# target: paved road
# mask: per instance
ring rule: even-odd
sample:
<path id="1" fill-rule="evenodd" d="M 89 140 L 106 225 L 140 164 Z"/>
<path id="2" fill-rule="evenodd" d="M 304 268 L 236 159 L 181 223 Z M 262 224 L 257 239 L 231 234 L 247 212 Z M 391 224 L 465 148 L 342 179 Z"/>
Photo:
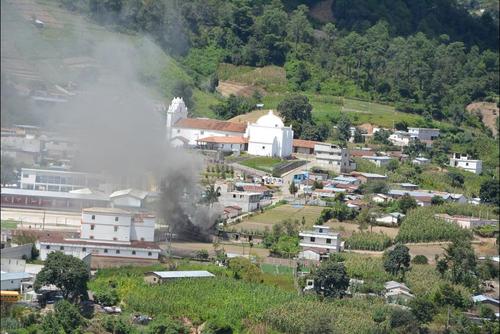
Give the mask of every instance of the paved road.
<path id="1" fill-rule="evenodd" d="M 79 229 L 81 220 L 81 214 L 77 212 L 48 211 L 38 210 L 6 208 L 1 208 L 1 220 L 11 220 L 19 222 L 18 228 L 25 228 L 40 229 L 45 228 L 67 230 L 75 230 Z"/>

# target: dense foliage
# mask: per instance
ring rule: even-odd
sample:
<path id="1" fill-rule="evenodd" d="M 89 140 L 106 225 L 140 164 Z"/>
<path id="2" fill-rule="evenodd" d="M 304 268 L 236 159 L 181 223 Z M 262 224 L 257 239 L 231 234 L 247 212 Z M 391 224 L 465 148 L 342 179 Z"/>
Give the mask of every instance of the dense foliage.
<path id="1" fill-rule="evenodd" d="M 463 107 L 471 101 L 497 95 L 499 86 L 498 71 L 498 54 L 485 48 L 495 50 L 498 44 L 498 31 L 488 12 L 476 19 L 452 0 L 428 1 L 417 4 L 411 1 L 400 0 L 395 4 L 385 1 L 380 3 L 358 0 L 351 4 L 347 1 L 334 1 L 334 11 L 339 29 L 332 23 L 320 24 L 315 31 L 308 15 L 308 8 L 302 5 L 296 8 L 285 8 L 281 1 L 233 1 L 211 0 L 137 2 L 129 0 L 111 0 L 105 1 L 85 0 L 75 1 L 60 0 L 68 8 L 84 12 L 99 22 L 120 28 L 151 34 L 169 53 L 186 58 L 184 62 L 201 88 L 204 82 L 201 78 L 214 77 L 217 63 L 227 62 L 237 65 L 263 66 L 273 64 L 285 67 L 290 90 L 307 91 L 331 95 L 359 97 L 398 102 L 400 110 L 422 114 L 438 119 L 448 118 L 458 125 L 470 117 Z"/>
<path id="2" fill-rule="evenodd" d="M 34 285 L 35 289 L 38 289 L 43 286 L 52 284 L 59 288 L 66 299 L 74 300 L 81 296 L 86 296 L 86 285 L 90 277 L 90 270 L 86 263 L 79 259 L 70 255 L 66 255 L 61 252 L 53 252 L 48 255 L 43 268 L 38 274 Z"/>
<path id="3" fill-rule="evenodd" d="M 381 251 L 392 245 L 392 239 L 386 235 L 381 233 L 360 232 L 358 233 L 353 233 L 345 242 L 345 247 L 348 249 L 355 249 L 377 251 Z"/>
<path id="4" fill-rule="evenodd" d="M 397 242 L 418 242 L 441 241 L 452 240 L 458 238 L 471 238 L 471 232 L 462 228 L 456 224 L 439 219 L 434 216 L 437 213 L 446 213 L 452 215 L 458 215 L 479 216 L 480 212 L 484 216 L 489 213 L 492 217 L 497 216 L 492 212 L 494 208 L 483 206 L 453 204 L 447 204 L 438 206 L 417 208 L 409 212 L 402 223 L 396 239 Z"/>

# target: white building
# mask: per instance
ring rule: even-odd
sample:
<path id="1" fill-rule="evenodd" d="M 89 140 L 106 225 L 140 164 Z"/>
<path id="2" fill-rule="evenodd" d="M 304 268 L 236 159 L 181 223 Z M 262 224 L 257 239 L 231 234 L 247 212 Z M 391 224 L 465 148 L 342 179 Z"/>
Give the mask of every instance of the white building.
<path id="1" fill-rule="evenodd" d="M 97 188 L 105 182 L 103 177 L 98 175 L 80 172 L 75 172 L 55 170 L 21 168 L 20 187 L 21 189 L 50 191 L 67 192 L 74 190 L 85 188 Z"/>
<path id="2" fill-rule="evenodd" d="M 465 154 L 455 153 L 450 159 L 450 166 L 466 170 L 475 174 L 480 174 L 482 171 L 482 160 L 479 160 L 469 159 L 469 156 Z"/>
<path id="3" fill-rule="evenodd" d="M 261 207 L 261 202 L 262 194 L 257 192 L 248 192 L 231 191 L 227 192 L 223 192 L 219 198 L 219 202 L 225 207 L 230 206 L 236 206 L 241 208 L 242 212 L 251 212 L 257 210 Z"/>
<path id="4" fill-rule="evenodd" d="M 430 159 L 423 157 L 418 157 L 414 159 L 413 158 L 412 163 L 415 165 L 426 165 L 430 163 Z"/>
<path id="5" fill-rule="evenodd" d="M 109 196 L 113 207 L 124 208 L 135 208 L 137 209 L 143 207 L 145 200 L 149 193 L 145 191 L 138 190 L 129 188 L 129 189 L 115 191 Z"/>
<path id="6" fill-rule="evenodd" d="M 319 166 L 326 168 L 333 171 L 337 173 L 347 173 L 355 169 L 356 165 L 350 159 L 349 151 L 345 148 L 341 148 L 340 146 L 332 144 L 324 143 L 317 143 L 314 147 L 316 162 Z"/>
<path id="7" fill-rule="evenodd" d="M 139 214 L 116 208 L 89 208 L 82 211 L 80 238 L 65 238 L 60 235 L 54 234 L 40 237 L 38 244 L 41 259 L 45 260 L 50 252 L 60 251 L 67 255 L 71 255 L 82 259 L 89 254 L 96 257 L 142 259 L 147 260 L 158 260 L 160 249 L 154 241 L 155 217 L 148 214 Z"/>
<path id="8" fill-rule="evenodd" d="M 271 111 L 258 119 L 256 123 L 251 124 L 240 122 L 223 121 L 204 118 L 188 118 L 187 109 L 182 98 L 174 98 L 168 109 L 166 117 L 166 136 L 171 145 L 177 147 L 181 146 L 206 148 L 231 152 L 239 152 L 245 150 L 250 154 L 258 156 L 287 157 L 292 154 L 293 144 L 293 129 L 283 124 L 282 120 Z"/>
<path id="9" fill-rule="evenodd" d="M 301 231 L 299 234 L 299 244 L 302 248 L 302 250 L 299 254 L 299 258 L 315 260 L 320 260 L 328 257 L 330 253 L 340 252 L 342 248 L 342 244 L 339 233 L 330 232 L 330 226 L 315 225 L 313 231 Z"/>
<path id="10" fill-rule="evenodd" d="M 411 137 L 419 139 L 421 141 L 430 141 L 434 140 L 438 138 L 440 134 L 440 130 L 439 129 L 431 128 L 419 128 L 409 127 L 408 129 L 408 133 L 409 133 Z"/>
<path id="11" fill-rule="evenodd" d="M 408 146 L 411 141 L 413 140 L 412 137 L 409 132 L 403 131 L 396 131 L 388 137 L 388 139 L 393 145 L 401 147 Z"/>
<path id="12" fill-rule="evenodd" d="M 245 136 L 248 137 L 248 153 L 252 155 L 262 156 L 277 157 L 283 158 L 291 155 L 293 146 L 293 131 L 291 127 L 286 127 L 280 117 L 273 114 L 272 109 L 268 114 L 261 117 L 254 123 L 248 125 Z"/>
<path id="13" fill-rule="evenodd" d="M 384 156 L 362 156 L 362 158 L 371 162 L 375 164 L 376 166 L 381 167 L 385 166 L 392 160 L 390 157 Z"/>
<path id="14" fill-rule="evenodd" d="M 33 283 L 33 276 L 25 272 L 1 272 L 0 277 L 1 275 L 1 290 L 21 290 L 23 283 L 27 283 L 29 282 Z"/>

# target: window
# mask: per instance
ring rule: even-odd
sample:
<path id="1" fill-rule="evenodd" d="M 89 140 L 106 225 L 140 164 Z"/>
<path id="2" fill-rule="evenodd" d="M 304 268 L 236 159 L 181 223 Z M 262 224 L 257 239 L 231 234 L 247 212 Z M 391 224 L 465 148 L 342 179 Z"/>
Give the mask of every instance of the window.
<path id="1" fill-rule="evenodd" d="M 236 194 L 233 194 L 233 198 L 236 198 Z"/>
<path id="2" fill-rule="evenodd" d="M 136 255 L 136 251 L 134 249 L 132 252 L 132 255 Z"/>
<path id="3" fill-rule="evenodd" d="M 180 129 L 177 129 L 177 133 L 180 133 Z"/>
<path id="4" fill-rule="evenodd" d="M 469 163 L 467 162 L 464 164 L 467 166 L 469 166 Z"/>
<path id="5" fill-rule="evenodd" d="M 303 236 L 299 236 L 300 240 L 303 240 L 305 238 Z"/>
<path id="6" fill-rule="evenodd" d="M 262 146 L 262 149 L 265 149 L 265 146 Z"/>
<path id="7" fill-rule="evenodd" d="M 319 233 L 323 233 L 323 229 L 321 227 L 319 230 Z"/>
<path id="8" fill-rule="evenodd" d="M 83 247 L 82 250 L 82 252 L 86 252 L 87 248 L 86 250 L 86 247 Z"/>
<path id="9" fill-rule="evenodd" d="M 141 237 L 140 240 L 143 241 L 144 241 L 144 237 Z"/>
<path id="10" fill-rule="evenodd" d="M 91 219 L 94 220 L 95 220 L 95 215 L 92 215 Z"/>
<path id="11" fill-rule="evenodd" d="M 94 239 L 94 236 L 90 235 L 92 236 L 89 236 L 90 239 Z"/>
<path id="12" fill-rule="evenodd" d="M 310 237 L 310 241 L 313 242 L 315 242 L 315 237 Z"/>
<path id="13" fill-rule="evenodd" d="M 60 250 L 64 250 L 64 246 L 60 246 Z"/>
<path id="14" fill-rule="evenodd" d="M 152 252 L 148 252 L 148 256 L 152 256 Z"/>
<path id="15" fill-rule="evenodd" d="M 50 245 L 46 245 L 46 249 L 50 249 Z"/>
<path id="16" fill-rule="evenodd" d="M 94 230 L 95 229 L 95 225 L 93 223 L 90 227 L 91 230 Z"/>
<path id="17" fill-rule="evenodd" d="M 23 178 L 28 178 L 31 176 L 28 174 L 23 174 Z"/>
<path id="18" fill-rule="evenodd" d="M 118 226 L 114 226 L 114 232 L 117 232 L 118 230 Z"/>
<path id="19" fill-rule="evenodd" d="M 116 254 L 120 254 L 120 250 L 117 249 L 116 252 Z"/>
<path id="20" fill-rule="evenodd" d="M 108 249 L 104 249 L 104 253 L 108 253 Z"/>
<path id="21" fill-rule="evenodd" d="M 204 135 L 204 131 L 201 131 L 200 134 L 203 135 Z"/>
<path id="22" fill-rule="evenodd" d="M 115 222 L 118 222 L 119 218 L 120 217 L 115 217 Z"/>
<path id="23" fill-rule="evenodd" d="M 331 244 L 331 239 L 327 238 L 326 241 L 327 244 Z"/>
<path id="24" fill-rule="evenodd" d="M 115 237 L 113 237 L 113 241 L 117 241 L 117 238 Z"/>

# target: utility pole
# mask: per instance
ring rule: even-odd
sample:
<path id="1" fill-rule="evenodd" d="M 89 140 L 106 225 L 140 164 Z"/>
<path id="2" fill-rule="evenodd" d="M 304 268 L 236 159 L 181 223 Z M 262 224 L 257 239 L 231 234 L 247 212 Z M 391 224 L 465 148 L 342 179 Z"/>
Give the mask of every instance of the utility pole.
<path id="1" fill-rule="evenodd" d="M 42 230 L 44 230 L 45 222 L 46 215 L 46 211 L 44 210 L 43 214 L 42 225 Z"/>

